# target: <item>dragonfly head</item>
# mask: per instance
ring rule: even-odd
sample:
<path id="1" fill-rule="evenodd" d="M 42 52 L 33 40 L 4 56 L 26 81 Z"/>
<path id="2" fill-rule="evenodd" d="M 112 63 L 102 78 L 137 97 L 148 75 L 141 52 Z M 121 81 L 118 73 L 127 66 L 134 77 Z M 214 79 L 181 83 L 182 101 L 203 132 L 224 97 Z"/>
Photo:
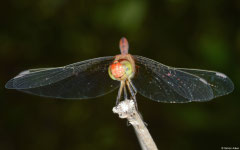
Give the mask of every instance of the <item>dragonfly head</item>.
<path id="1" fill-rule="evenodd" d="M 118 60 L 116 60 L 109 66 L 108 71 L 110 77 L 114 80 L 123 81 L 121 80 L 126 80 L 128 78 L 132 77 L 133 73 L 133 69 L 131 64 L 128 60 L 122 59 Z"/>

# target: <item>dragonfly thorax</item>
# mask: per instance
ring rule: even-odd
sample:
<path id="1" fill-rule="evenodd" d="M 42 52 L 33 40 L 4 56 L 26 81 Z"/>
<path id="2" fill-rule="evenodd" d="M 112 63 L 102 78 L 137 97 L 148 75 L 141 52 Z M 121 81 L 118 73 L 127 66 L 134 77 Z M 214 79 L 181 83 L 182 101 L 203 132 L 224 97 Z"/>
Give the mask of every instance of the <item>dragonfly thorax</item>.
<path id="1" fill-rule="evenodd" d="M 108 70 L 109 74 L 110 77 L 114 80 L 120 80 L 118 81 L 126 80 L 128 78 L 133 77 L 131 76 L 135 73 L 133 73 L 133 68 L 131 64 L 128 60 L 123 59 L 117 60 L 116 60 L 110 65 Z"/>

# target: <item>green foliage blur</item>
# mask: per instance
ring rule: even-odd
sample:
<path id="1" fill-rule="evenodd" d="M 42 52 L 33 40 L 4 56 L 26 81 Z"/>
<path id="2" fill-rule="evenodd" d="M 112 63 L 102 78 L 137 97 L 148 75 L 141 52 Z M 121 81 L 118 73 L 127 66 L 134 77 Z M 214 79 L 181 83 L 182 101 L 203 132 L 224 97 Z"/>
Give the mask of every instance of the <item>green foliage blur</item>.
<path id="1" fill-rule="evenodd" d="M 240 0 L 203 0 L 199 1 L 189 0 L 161 0 L 157 1 L 151 0 L 98 0 L 94 1 L 82 0 L 39 0 L 35 1 L 27 0 L 8 0 L 1 2 L 0 7 L 0 128 L 0 150 L 88 150 L 103 149 L 108 150 L 141 149 L 131 126 L 127 126 L 126 120 L 120 120 L 117 115 L 112 113 L 112 108 L 115 104 L 117 91 L 99 98 L 75 101 L 44 98 L 25 94 L 14 90 L 8 90 L 4 88 L 5 83 L 21 71 L 32 68 L 51 67 L 61 66 L 92 58 L 119 54 L 118 41 L 123 36 L 128 38 L 130 45 L 130 53 L 148 57 L 170 66 L 190 68 L 197 68 L 220 71 L 228 75 L 236 85 L 233 93 L 204 103 L 170 104 L 157 103 L 137 94 L 139 109 L 159 149 L 173 150 L 177 149 L 185 150 L 220 149 L 225 146 L 233 147 L 240 146 L 240 106 L 240 88 Z"/>

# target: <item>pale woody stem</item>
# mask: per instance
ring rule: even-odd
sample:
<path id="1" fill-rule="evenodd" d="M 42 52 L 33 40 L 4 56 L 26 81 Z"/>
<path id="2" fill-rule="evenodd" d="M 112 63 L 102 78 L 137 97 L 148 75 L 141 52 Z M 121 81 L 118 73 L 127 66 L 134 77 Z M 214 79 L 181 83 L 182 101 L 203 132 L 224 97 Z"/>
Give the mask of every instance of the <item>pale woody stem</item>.
<path id="1" fill-rule="evenodd" d="M 132 100 L 123 100 L 125 101 L 121 101 L 117 106 L 113 108 L 113 112 L 119 114 L 119 117 L 122 118 L 127 118 L 127 119 L 131 125 L 133 125 L 134 128 L 139 141 L 141 146 L 143 150 L 157 150 L 157 147 L 152 138 L 141 117 L 137 111 L 136 112 L 134 101 Z"/>

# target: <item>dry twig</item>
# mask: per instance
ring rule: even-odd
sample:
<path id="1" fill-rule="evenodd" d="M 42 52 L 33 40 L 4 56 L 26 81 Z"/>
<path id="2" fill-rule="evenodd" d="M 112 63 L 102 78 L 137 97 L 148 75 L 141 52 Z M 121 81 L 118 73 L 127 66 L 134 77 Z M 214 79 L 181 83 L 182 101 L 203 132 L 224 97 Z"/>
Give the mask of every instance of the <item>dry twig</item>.
<path id="1" fill-rule="evenodd" d="M 125 101 L 121 101 L 117 106 L 113 108 L 113 112 L 119 114 L 119 117 L 122 118 L 127 118 L 127 119 L 131 125 L 133 125 L 134 128 L 139 141 L 141 146 L 143 150 L 157 150 L 157 147 L 152 138 L 141 117 L 135 107 L 135 104 L 133 100 L 123 100 Z"/>

